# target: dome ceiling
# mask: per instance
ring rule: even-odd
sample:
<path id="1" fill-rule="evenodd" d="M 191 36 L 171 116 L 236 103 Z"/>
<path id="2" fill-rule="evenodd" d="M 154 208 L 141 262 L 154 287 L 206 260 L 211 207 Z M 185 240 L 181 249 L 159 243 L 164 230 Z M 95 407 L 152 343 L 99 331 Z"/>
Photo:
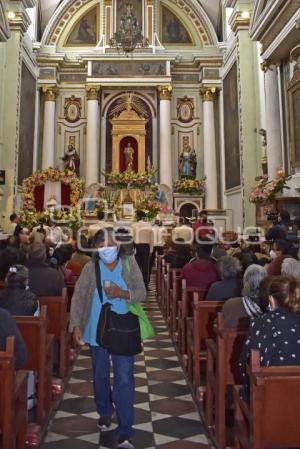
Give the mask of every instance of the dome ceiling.
<path id="1" fill-rule="evenodd" d="M 39 0 L 40 4 L 41 21 L 42 31 L 44 30 L 47 24 L 58 5 L 63 2 L 61 0 Z M 195 0 L 200 3 L 207 13 L 211 20 L 216 30 L 218 24 L 220 8 L 220 0 Z"/>

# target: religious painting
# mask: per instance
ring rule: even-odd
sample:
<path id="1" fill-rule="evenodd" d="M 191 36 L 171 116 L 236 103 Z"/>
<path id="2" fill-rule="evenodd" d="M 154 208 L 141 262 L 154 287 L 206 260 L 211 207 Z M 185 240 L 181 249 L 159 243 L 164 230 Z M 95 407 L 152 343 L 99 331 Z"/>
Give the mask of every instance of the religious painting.
<path id="1" fill-rule="evenodd" d="M 141 77 L 166 76 L 167 72 L 165 62 L 155 61 L 135 61 L 129 60 L 131 61 L 92 61 L 92 77 L 121 77 L 125 76 L 136 77 Z"/>
<path id="2" fill-rule="evenodd" d="M 135 25 L 142 28 L 143 24 L 143 1 L 139 0 L 117 0 L 116 4 L 117 6 L 116 14 L 117 32 L 121 32 L 122 28 L 127 27 L 125 22 L 128 17 L 133 17 Z"/>
<path id="3" fill-rule="evenodd" d="M 80 18 L 73 27 L 69 35 L 66 40 L 65 46 L 94 46 L 98 44 L 99 38 L 99 10 L 98 6 L 88 11 L 85 15 Z"/>
<path id="4" fill-rule="evenodd" d="M 289 107 L 290 129 L 291 139 L 292 159 L 292 163 L 294 167 L 300 167 L 300 80 L 290 87 L 289 96 Z"/>
<path id="5" fill-rule="evenodd" d="M 170 10 L 165 6 L 162 6 L 161 9 L 162 14 L 161 15 L 162 19 L 161 20 L 161 36 L 162 44 L 173 45 L 171 44 L 182 45 L 194 45 L 193 39 L 183 23 L 175 14 L 175 13 Z"/>
<path id="6" fill-rule="evenodd" d="M 24 178 L 29 177 L 32 172 L 32 166 L 34 146 L 35 107 L 36 85 L 36 80 L 23 61 L 22 68 L 21 87 L 20 110 L 19 146 L 18 161 L 18 185 L 22 184 Z"/>
<path id="7" fill-rule="evenodd" d="M 237 72 L 237 65 L 235 62 L 234 64 L 226 76 L 223 82 L 224 102 L 224 114 L 225 160 L 225 181 L 226 189 L 231 189 L 240 186 L 241 181 L 240 168 L 240 155 L 239 132 L 239 106 L 238 95 Z"/>

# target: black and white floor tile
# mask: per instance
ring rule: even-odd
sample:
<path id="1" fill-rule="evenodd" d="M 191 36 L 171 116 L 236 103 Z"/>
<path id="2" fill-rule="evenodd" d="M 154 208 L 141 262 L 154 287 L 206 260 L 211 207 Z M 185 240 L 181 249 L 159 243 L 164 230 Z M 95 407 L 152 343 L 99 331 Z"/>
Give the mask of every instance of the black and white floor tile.
<path id="1" fill-rule="evenodd" d="M 154 292 L 149 292 L 148 299 L 145 308 L 156 332 L 155 338 L 144 343 L 144 353 L 136 357 L 135 370 L 136 389 L 135 402 L 135 435 L 132 441 L 137 449 L 207 449 L 211 446 L 205 435 L 203 427 L 175 351 L 164 321 L 158 308 Z M 94 409 L 91 362 L 88 349 L 84 348 L 81 352 L 74 367 L 70 381 L 59 408 L 51 424 L 42 449 L 112 449 L 114 445 L 113 430 L 100 434 L 97 425 L 98 416 Z"/>

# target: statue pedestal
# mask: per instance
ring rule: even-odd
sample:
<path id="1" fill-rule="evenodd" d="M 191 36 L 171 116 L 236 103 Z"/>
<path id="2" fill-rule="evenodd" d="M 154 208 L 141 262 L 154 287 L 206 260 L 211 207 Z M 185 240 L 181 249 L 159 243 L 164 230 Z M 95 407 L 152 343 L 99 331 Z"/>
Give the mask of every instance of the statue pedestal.
<path id="1" fill-rule="evenodd" d="M 185 217 L 187 216 L 192 217 L 192 210 L 195 209 L 199 212 L 203 209 L 204 201 L 204 197 L 200 195 L 195 195 L 183 193 L 175 193 L 173 194 L 174 200 L 174 209 L 175 213 Z"/>

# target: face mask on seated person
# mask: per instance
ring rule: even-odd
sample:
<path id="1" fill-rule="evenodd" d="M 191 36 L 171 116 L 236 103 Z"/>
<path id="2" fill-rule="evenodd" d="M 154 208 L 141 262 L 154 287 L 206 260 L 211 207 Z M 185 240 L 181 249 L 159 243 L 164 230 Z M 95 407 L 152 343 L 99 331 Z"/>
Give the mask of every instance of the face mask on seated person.
<path id="1" fill-rule="evenodd" d="M 117 259 L 118 255 L 118 247 L 116 246 L 112 246 L 108 247 L 103 247 L 98 249 L 99 255 L 101 260 L 106 264 L 110 264 L 114 262 Z"/>

